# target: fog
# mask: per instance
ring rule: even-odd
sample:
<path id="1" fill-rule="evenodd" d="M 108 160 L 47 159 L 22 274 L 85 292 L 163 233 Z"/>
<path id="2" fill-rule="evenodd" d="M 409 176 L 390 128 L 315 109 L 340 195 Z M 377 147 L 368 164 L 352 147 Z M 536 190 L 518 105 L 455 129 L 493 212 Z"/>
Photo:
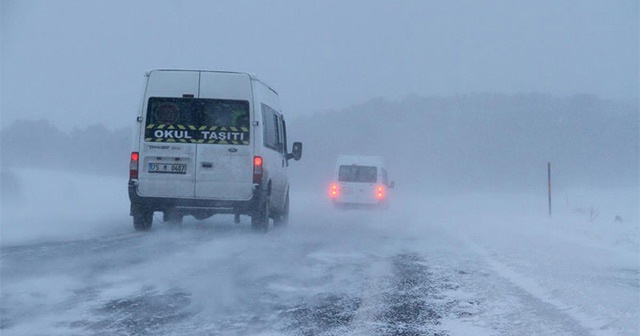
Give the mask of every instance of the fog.
<path id="1" fill-rule="evenodd" d="M 552 181 L 554 192 L 562 194 L 568 190 L 578 188 L 604 189 L 637 188 L 639 165 L 639 115 L 637 106 L 605 100 L 589 95 L 562 97 L 537 94 L 519 95 L 477 94 L 445 97 L 426 97 L 412 96 L 402 100 L 376 99 L 341 109 L 302 117 L 288 118 L 289 142 L 300 141 L 304 143 L 303 160 L 291 163 L 289 170 L 294 190 L 323 192 L 331 181 L 337 156 L 342 154 L 380 155 L 386 160 L 391 178 L 401 190 L 431 194 L 461 193 L 482 191 L 519 192 L 535 192 L 543 195 L 548 187 L 547 164 L 552 164 Z M 58 129 L 48 120 L 31 121 L 18 120 L 0 132 L 3 168 L 44 168 L 82 173 L 127 176 L 127 162 L 133 135 L 131 126 L 112 130 L 100 124 L 65 131 Z"/>
<path id="2" fill-rule="evenodd" d="M 150 1 L 2 0 L 0 7 L 0 333 L 8 335 L 302 335 L 637 335 L 639 318 L 640 189 L 639 10 L 638 1 L 399 1 Z M 157 68 L 201 69 L 251 72 L 278 90 L 290 140 L 304 143 L 302 160 L 289 162 L 291 213 L 289 225 L 260 235 L 252 231 L 247 215 L 236 225 L 231 215 L 217 215 L 201 221 L 187 215 L 182 225 L 165 224 L 157 211 L 150 232 L 135 232 L 129 212 L 127 181 L 133 129 L 141 105 L 145 72 Z M 396 186 L 388 191 L 389 210 L 336 210 L 327 195 L 339 154 L 381 155 Z M 552 215 L 549 211 L 547 164 L 551 164 Z"/>
<path id="3" fill-rule="evenodd" d="M 397 180 L 401 188 L 429 193 L 464 192 L 476 190 L 505 191 L 544 191 L 547 187 L 547 162 L 552 164 L 553 184 L 558 188 L 584 187 L 607 188 L 638 186 L 638 132 L 639 118 L 637 106 L 618 104 L 589 96 L 556 97 L 548 95 L 511 95 L 480 94 L 474 95 L 443 97 L 409 97 L 401 101 L 375 100 L 340 110 L 294 120 L 290 138 L 304 140 L 308 154 L 298 170 L 309 181 L 314 175 L 329 180 L 337 154 L 358 154 L 381 155 L 386 158 L 392 179 Z"/>
<path id="4" fill-rule="evenodd" d="M 496 1 L 481 3 L 470 0 L 458 1 L 325 1 L 314 3 L 294 1 L 190 1 L 178 3 L 171 1 L 110 1 L 106 3 L 70 0 L 48 1 L 3 0 L 1 4 L 1 47 L 2 129 L 19 119 L 35 120 L 48 119 L 56 127 L 65 131 L 101 123 L 110 129 L 130 126 L 139 107 L 144 73 L 155 68 L 187 68 L 252 72 L 274 86 L 280 93 L 284 112 L 290 118 L 332 110 L 339 110 L 377 98 L 400 100 L 412 94 L 420 96 L 446 96 L 487 92 L 505 94 L 546 93 L 563 97 L 578 94 L 592 94 L 602 99 L 638 103 L 638 3 L 634 1 Z"/>
<path id="5" fill-rule="evenodd" d="M 597 1 L 538 2 L 502 1 L 481 4 L 474 1 L 433 2 L 335 1 L 308 4 L 295 1 L 190 1 L 179 4 L 168 1 L 109 2 L 61 1 L 2 1 L 0 96 L 3 166 L 34 166 L 121 175 L 126 164 L 134 119 L 140 107 L 145 72 L 155 68 L 188 68 L 252 72 L 270 84 L 280 93 L 283 111 L 290 126 L 289 140 L 305 143 L 305 159 L 290 168 L 295 185 L 307 189 L 323 188 L 329 179 L 337 154 L 371 154 L 384 156 L 400 186 L 424 190 L 519 190 L 544 189 L 547 162 L 551 162 L 557 187 L 607 187 L 637 185 L 638 177 L 639 8 L 636 1 L 603 2 Z"/>

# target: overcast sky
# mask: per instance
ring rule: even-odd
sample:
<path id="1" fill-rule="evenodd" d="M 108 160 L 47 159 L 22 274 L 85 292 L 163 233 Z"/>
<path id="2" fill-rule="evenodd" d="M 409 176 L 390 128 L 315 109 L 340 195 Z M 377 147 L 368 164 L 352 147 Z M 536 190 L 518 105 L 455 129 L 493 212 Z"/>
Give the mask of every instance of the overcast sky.
<path id="1" fill-rule="evenodd" d="M 283 108 L 288 118 L 345 107 L 378 97 L 401 99 L 410 94 L 425 96 L 462 94 L 478 92 L 515 93 L 543 92 L 558 95 L 590 93 L 603 98 L 635 102 L 639 94 L 639 6 L 637 0 L 515 1 L 373 1 L 265 1 L 53 0 L 1 0 L 1 121 L 3 129 L 17 119 L 48 119 L 64 130 L 99 123 L 112 127 L 131 126 L 140 105 L 144 73 L 153 68 L 191 68 L 251 72 L 273 85 L 280 94 Z"/>

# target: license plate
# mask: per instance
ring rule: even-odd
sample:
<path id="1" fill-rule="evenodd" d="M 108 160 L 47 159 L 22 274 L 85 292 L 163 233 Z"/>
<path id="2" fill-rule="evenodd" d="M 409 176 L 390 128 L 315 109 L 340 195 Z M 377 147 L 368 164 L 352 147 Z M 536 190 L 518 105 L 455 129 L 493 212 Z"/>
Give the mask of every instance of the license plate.
<path id="1" fill-rule="evenodd" d="M 175 164 L 153 163 L 149 163 L 149 170 L 148 168 L 149 173 L 159 173 L 180 174 L 186 174 L 186 164 Z"/>

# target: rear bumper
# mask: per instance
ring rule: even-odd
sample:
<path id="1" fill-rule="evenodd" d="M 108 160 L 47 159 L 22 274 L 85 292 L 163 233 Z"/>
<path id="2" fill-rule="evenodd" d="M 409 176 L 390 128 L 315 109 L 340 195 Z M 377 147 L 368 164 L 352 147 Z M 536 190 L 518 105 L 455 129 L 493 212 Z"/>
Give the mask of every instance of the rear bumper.
<path id="1" fill-rule="evenodd" d="M 370 202 L 353 202 L 337 200 L 332 200 L 333 205 L 337 208 L 344 209 L 386 209 L 390 206 L 386 199 L 382 201 Z"/>
<path id="2" fill-rule="evenodd" d="M 258 184 L 254 187 L 253 194 L 250 200 L 222 200 L 210 199 L 178 198 L 146 197 L 138 194 L 137 189 L 137 183 L 130 181 L 128 185 L 128 192 L 131 203 L 131 213 L 138 209 L 148 211 L 161 211 L 177 209 L 183 209 L 187 212 L 190 210 L 200 210 L 209 211 L 217 213 L 232 213 L 249 214 L 256 209 L 260 202 L 264 193 Z"/>

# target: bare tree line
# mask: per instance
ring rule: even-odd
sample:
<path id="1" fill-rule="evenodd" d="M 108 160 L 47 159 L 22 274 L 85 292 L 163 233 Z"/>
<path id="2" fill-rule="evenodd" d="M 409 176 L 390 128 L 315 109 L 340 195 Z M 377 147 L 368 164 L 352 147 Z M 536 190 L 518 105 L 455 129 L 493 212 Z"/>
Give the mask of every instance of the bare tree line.
<path id="1" fill-rule="evenodd" d="M 428 97 L 410 96 L 400 101 L 377 99 L 343 109 L 294 118 L 288 115 L 289 141 L 302 141 L 305 147 L 303 160 L 291 167 L 292 181 L 300 187 L 321 188 L 329 181 L 337 154 L 377 154 L 385 157 L 393 179 L 406 188 L 435 190 L 510 189 L 544 188 L 546 163 L 552 161 L 559 186 L 638 186 L 639 138 L 639 118 L 638 105 L 607 101 L 588 95 L 562 97 L 540 94 L 517 95 L 477 94 L 450 97 Z M 5 126 L 0 133 L 1 164 L 3 169 L 27 167 L 45 169 L 61 169 L 86 173 L 127 176 L 132 128 L 109 129 L 101 124 L 65 132 L 59 130 L 46 120 L 33 121 L 21 120 Z"/>

